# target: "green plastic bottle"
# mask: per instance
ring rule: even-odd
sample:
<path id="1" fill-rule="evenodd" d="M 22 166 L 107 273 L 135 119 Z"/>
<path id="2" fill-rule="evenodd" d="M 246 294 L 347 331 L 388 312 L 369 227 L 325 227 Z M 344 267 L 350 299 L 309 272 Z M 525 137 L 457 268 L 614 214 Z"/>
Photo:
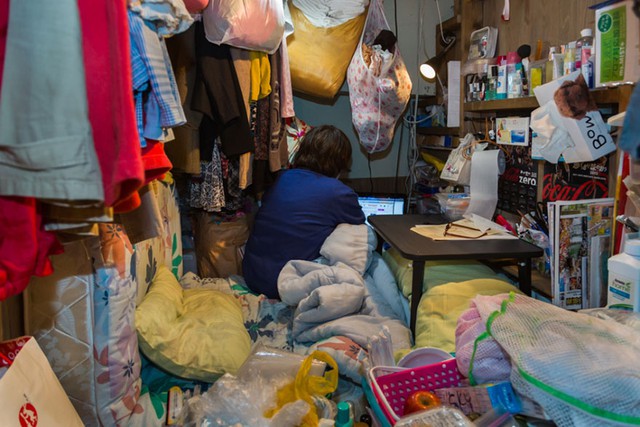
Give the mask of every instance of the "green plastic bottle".
<path id="1" fill-rule="evenodd" d="M 337 403 L 337 414 L 335 422 L 335 427 L 354 427 L 354 416 L 352 408 L 350 403 L 345 401 Z"/>

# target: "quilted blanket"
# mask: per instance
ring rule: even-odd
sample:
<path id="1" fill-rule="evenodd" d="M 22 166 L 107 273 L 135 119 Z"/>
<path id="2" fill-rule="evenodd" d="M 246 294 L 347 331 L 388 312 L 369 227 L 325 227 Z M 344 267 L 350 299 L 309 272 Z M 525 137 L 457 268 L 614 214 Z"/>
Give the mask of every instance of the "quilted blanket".
<path id="1" fill-rule="evenodd" d="M 366 225 L 341 224 L 326 240 L 321 250 L 322 257 L 317 262 L 298 260 L 289 261 L 281 271 L 278 281 L 278 288 L 282 301 L 296 308 L 293 316 L 292 337 L 296 342 L 312 344 L 334 336 L 346 336 L 361 346 L 366 348 L 368 339 L 386 325 L 391 332 L 394 350 L 411 348 L 411 335 L 407 326 L 408 312 L 407 302 L 400 293 L 390 270 L 374 250 L 377 242 L 374 232 Z"/>

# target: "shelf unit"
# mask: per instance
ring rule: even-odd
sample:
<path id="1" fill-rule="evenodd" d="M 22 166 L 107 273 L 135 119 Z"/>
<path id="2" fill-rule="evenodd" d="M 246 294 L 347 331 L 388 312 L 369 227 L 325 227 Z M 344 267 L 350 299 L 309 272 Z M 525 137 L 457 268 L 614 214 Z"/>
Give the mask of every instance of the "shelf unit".
<path id="1" fill-rule="evenodd" d="M 511 7 L 511 21 L 503 21 L 500 16 L 505 0 L 457 0 L 460 14 L 460 42 L 462 50 L 460 58 L 466 59 L 470 43 L 469 37 L 472 32 L 486 26 L 498 27 L 498 44 L 496 54 L 505 54 L 510 51 L 516 51 L 520 45 L 529 44 L 534 53 L 539 42 L 545 51 L 550 46 L 556 46 L 578 37 L 581 29 L 595 26 L 595 14 L 589 7 L 596 4 L 599 0 L 576 0 L 572 1 L 542 0 L 523 0 L 515 7 Z M 512 99 L 470 102 L 465 102 L 464 76 L 461 80 L 460 136 L 472 129 L 473 122 L 489 116 L 506 117 L 510 115 L 525 116 L 540 106 L 534 96 Z M 590 91 L 599 107 L 612 107 L 613 113 L 626 110 L 633 88 L 632 84 L 617 87 L 597 89 Z M 613 196 L 616 192 L 616 174 L 621 155 L 619 151 L 609 156 L 609 194 Z M 534 288 L 548 295 L 551 287 L 550 279 L 534 274 Z M 538 184 L 542 181 L 545 162 L 536 160 L 538 175 Z M 542 186 L 538 185 L 537 200 L 541 200 Z"/>
<path id="2" fill-rule="evenodd" d="M 460 131 L 460 127 L 417 127 L 416 132 L 421 135 L 430 135 L 439 136 L 454 135 L 458 135 Z"/>

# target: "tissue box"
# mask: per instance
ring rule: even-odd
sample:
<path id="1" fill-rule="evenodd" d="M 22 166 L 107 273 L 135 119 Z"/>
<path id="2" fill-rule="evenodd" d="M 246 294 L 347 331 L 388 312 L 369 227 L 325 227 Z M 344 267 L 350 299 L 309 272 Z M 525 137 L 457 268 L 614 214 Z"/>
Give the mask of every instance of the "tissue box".
<path id="1" fill-rule="evenodd" d="M 633 1 L 628 0 L 597 9 L 595 13 L 595 83 L 596 87 L 626 83 L 634 83 L 640 79 L 640 28 L 639 21 L 632 10 Z"/>

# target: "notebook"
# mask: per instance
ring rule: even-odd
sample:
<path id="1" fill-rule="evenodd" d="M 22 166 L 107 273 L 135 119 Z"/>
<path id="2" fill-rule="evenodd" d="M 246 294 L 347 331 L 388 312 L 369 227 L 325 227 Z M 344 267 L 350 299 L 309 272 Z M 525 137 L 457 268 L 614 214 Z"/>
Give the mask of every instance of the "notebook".
<path id="1" fill-rule="evenodd" d="M 405 202 L 403 197 L 364 196 L 359 196 L 358 199 L 360 205 L 367 219 L 369 215 L 400 215 L 404 213 L 404 206 Z"/>

